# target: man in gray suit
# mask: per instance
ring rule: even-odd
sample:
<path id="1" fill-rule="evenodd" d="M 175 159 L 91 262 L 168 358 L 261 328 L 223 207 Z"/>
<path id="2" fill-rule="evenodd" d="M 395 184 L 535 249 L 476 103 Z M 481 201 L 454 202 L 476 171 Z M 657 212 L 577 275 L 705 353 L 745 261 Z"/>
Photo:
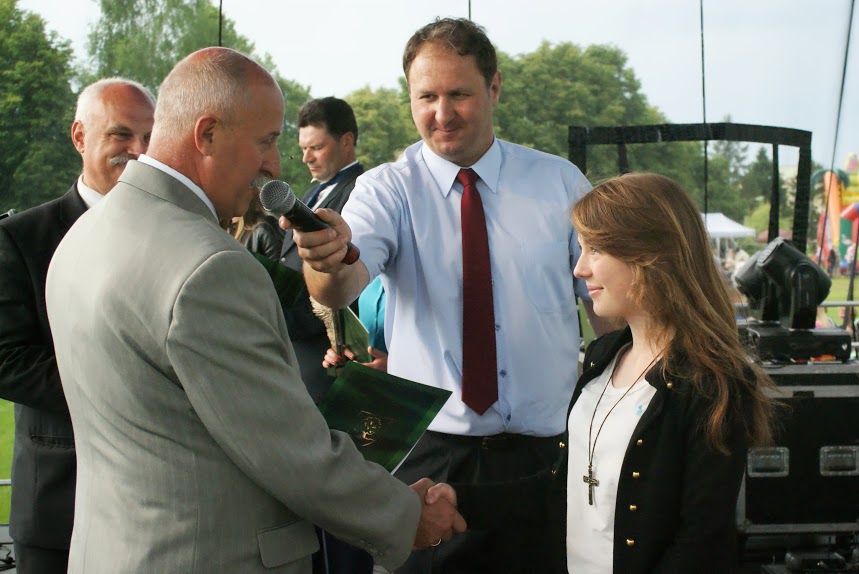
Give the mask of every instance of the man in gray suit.
<path id="1" fill-rule="evenodd" d="M 79 461 L 75 518 L 69 573 L 158 572 L 261 572 L 307 573 L 318 545 L 311 522 L 370 552 L 380 564 L 393 569 L 407 558 L 413 546 L 427 547 L 466 527 L 454 507 L 428 507 L 423 499 L 429 480 L 405 487 L 378 466 L 364 461 L 347 435 L 328 429 L 300 379 L 280 305 L 266 270 L 217 224 L 245 212 L 261 176 L 279 176 L 278 138 L 283 120 L 283 96 L 270 74 L 246 56 L 226 48 L 205 48 L 180 61 L 161 85 L 149 153 L 130 163 L 110 197 L 80 218 L 57 249 L 48 274 L 47 299 L 58 364 L 75 429 Z"/>

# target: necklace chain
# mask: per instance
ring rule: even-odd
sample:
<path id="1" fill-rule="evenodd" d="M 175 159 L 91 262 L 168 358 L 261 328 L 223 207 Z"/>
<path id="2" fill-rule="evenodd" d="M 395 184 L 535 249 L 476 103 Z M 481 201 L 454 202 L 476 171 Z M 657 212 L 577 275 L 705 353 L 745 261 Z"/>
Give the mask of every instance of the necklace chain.
<path id="1" fill-rule="evenodd" d="M 612 368 L 612 372 L 609 376 L 608 380 L 599 397 L 593 411 L 589 426 L 588 443 L 588 468 L 587 475 L 583 475 L 583 480 L 588 486 L 588 497 L 590 506 L 594 504 L 594 487 L 599 485 L 599 481 L 594 478 L 593 469 L 593 461 L 597 442 L 604 424 L 614 409 L 627 395 L 635 385 L 647 372 L 656 361 L 660 354 L 657 354 L 648 364 L 610 409 L 603 419 L 598 428 L 596 436 L 591 444 L 593 425 L 599 405 L 608 387 L 612 382 L 614 373 L 622 357 L 618 357 Z"/>

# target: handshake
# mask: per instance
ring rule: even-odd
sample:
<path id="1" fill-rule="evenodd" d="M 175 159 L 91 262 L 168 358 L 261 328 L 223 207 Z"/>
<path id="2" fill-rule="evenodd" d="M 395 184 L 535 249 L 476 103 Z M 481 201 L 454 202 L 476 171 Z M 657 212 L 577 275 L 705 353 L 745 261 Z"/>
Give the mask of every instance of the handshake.
<path id="1" fill-rule="evenodd" d="M 421 498 L 422 510 L 413 548 L 418 550 L 433 546 L 438 546 L 441 542 L 450 540 L 454 533 L 460 533 L 465 531 L 467 527 L 465 520 L 457 510 L 456 493 L 450 485 L 443 483 L 436 484 L 428 478 L 424 478 L 410 486 Z"/>

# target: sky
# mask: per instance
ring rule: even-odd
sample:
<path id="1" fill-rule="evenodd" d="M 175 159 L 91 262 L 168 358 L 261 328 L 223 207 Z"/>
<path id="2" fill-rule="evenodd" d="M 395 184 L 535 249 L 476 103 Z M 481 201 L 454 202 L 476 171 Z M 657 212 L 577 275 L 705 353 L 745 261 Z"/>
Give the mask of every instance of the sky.
<path id="1" fill-rule="evenodd" d="M 513 56 L 535 50 L 541 43 L 610 44 L 624 51 L 647 99 L 673 123 L 703 122 L 700 9 L 703 2 L 706 103 L 706 120 L 719 123 L 729 116 L 733 122 L 811 130 L 813 160 L 826 166 L 832 162 L 851 0 L 470 0 L 436 0 L 420 3 L 409 0 L 318 0 L 312 1 L 222 0 L 224 14 L 234 21 L 238 32 L 251 40 L 259 53 L 269 53 L 282 75 L 310 88 L 312 97 L 344 96 L 361 87 L 398 87 L 403 46 L 415 30 L 439 16 L 469 17 L 484 27 L 497 48 Z M 19 0 L 19 8 L 39 13 L 60 36 L 71 41 L 78 59 L 86 58 L 86 35 L 101 13 L 96 0 Z M 834 157 L 834 167 L 843 167 L 848 152 L 859 152 L 859 12 L 854 15 L 842 111 Z M 780 150 L 782 165 L 796 164 L 796 154 L 792 147 Z"/>

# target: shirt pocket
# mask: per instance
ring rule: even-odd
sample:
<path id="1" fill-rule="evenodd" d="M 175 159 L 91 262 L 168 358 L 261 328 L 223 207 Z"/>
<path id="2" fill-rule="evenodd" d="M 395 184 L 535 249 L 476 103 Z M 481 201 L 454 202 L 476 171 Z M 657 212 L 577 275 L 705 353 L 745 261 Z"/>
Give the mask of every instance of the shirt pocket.
<path id="1" fill-rule="evenodd" d="M 521 245 L 521 255 L 520 268 L 529 298 L 536 309 L 542 313 L 570 312 L 575 306 L 574 302 L 573 279 L 570 263 L 569 245 L 566 241 L 552 242 L 525 241 Z"/>

